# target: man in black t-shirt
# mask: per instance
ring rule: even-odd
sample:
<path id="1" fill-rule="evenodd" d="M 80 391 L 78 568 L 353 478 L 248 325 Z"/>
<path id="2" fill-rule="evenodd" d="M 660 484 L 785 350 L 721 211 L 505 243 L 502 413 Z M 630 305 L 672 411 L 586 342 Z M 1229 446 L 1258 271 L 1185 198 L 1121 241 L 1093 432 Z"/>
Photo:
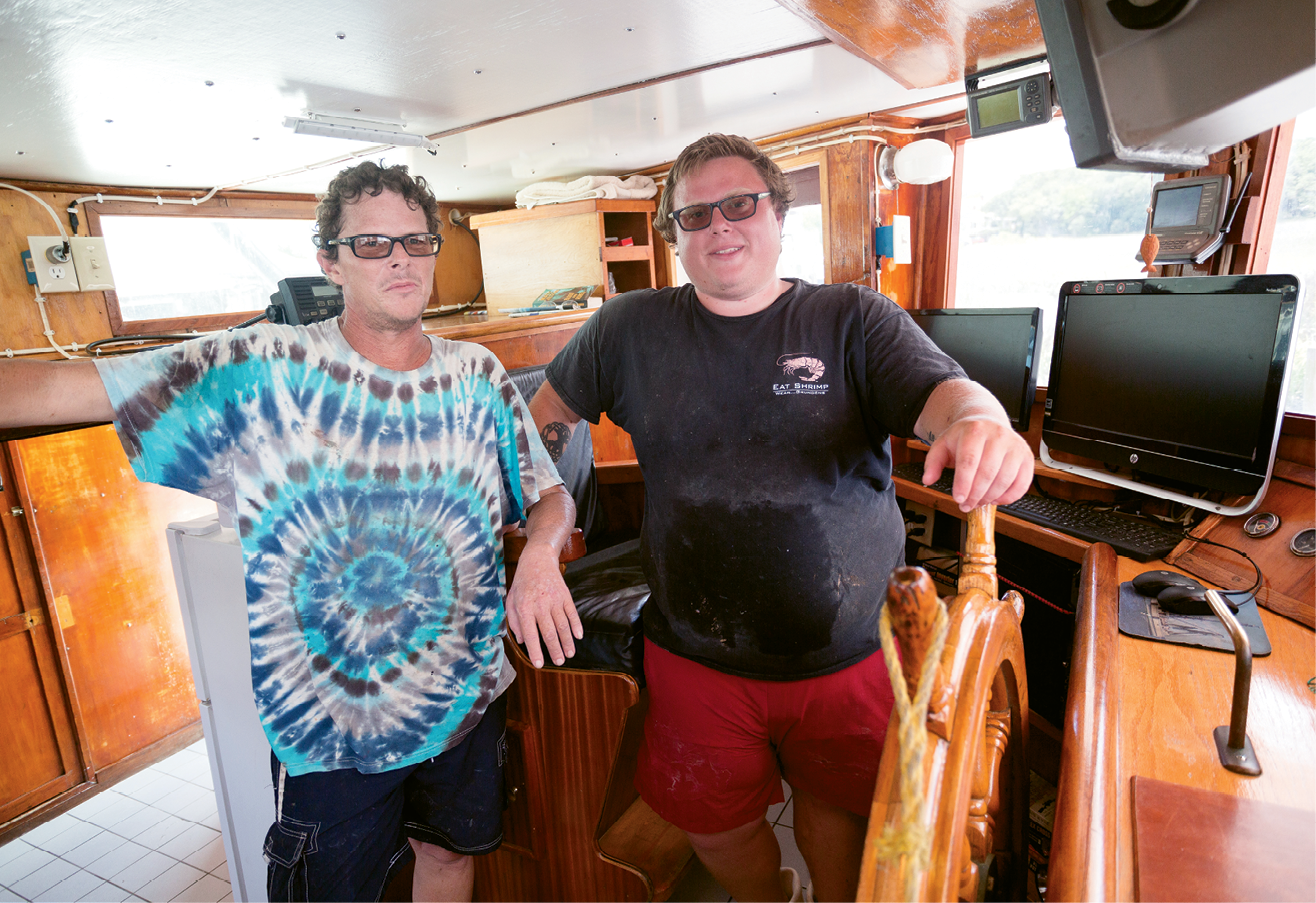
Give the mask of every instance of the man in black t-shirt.
<path id="1" fill-rule="evenodd" d="M 548 368 L 546 382 L 529 406 L 552 456 L 582 417 L 596 423 L 601 412 L 630 433 L 645 480 L 646 505 L 640 554 L 653 594 L 644 614 L 645 666 L 651 698 L 636 781 L 642 796 L 660 815 L 685 830 L 705 866 L 737 900 L 784 900 L 801 893 L 794 871 L 780 868 L 780 849 L 765 816 L 768 805 L 782 800 L 782 778 L 792 787 L 795 833 L 820 899 L 853 899 L 891 695 L 877 636 L 877 619 L 890 570 L 903 563 L 904 532 L 891 481 L 890 435 L 917 436 L 930 443 L 923 481 L 933 483 L 945 466 L 955 466 L 954 497 L 962 510 L 1018 499 L 1031 483 L 1033 455 L 996 400 L 931 343 L 903 311 L 883 296 L 855 285 L 818 286 L 777 277 L 781 230 L 792 190 L 778 167 L 746 139 L 712 134 L 686 148 L 673 166 L 655 220 L 656 230 L 676 246 L 692 284 L 614 297 L 584 325 Z"/>

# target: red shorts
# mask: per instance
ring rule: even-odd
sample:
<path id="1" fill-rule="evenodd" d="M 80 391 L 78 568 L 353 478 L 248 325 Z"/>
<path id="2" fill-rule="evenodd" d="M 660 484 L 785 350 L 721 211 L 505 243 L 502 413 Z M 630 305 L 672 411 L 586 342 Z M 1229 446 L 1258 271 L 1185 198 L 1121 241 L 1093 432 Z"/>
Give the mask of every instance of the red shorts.
<path id="1" fill-rule="evenodd" d="M 635 782 L 641 796 L 661 817 L 689 833 L 720 833 L 753 822 L 765 814 L 769 805 L 783 801 L 781 781 L 865 818 L 869 815 L 893 697 L 881 651 L 841 671 L 819 677 L 783 682 L 751 679 L 725 674 L 664 650 L 645 639 L 644 666 L 650 697 Z"/>

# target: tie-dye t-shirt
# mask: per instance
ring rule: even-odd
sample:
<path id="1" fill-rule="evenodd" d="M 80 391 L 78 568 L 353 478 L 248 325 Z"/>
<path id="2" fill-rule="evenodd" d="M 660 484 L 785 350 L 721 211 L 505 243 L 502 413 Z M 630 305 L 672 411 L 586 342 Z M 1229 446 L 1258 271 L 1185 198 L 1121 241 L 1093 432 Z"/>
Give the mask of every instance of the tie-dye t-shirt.
<path id="1" fill-rule="evenodd" d="M 502 648 L 504 577 L 501 528 L 519 522 L 545 489 L 560 482 L 517 391 L 494 356 L 481 346 L 433 338 L 431 359 L 415 371 L 397 372 L 374 364 L 350 348 L 333 319 L 305 327 L 264 324 L 141 354 L 96 362 L 116 412 L 116 427 L 138 478 L 210 498 L 234 513 L 243 551 L 255 696 L 263 727 L 275 753 L 292 774 L 348 768 L 377 773 L 422 761 L 458 744 L 515 676 Z"/>

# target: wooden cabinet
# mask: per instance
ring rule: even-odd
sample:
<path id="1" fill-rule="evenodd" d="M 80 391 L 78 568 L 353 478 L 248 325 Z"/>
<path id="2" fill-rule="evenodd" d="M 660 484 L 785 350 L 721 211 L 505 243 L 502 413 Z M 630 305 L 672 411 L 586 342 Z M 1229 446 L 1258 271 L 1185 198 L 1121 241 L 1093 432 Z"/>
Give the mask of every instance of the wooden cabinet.
<path id="1" fill-rule="evenodd" d="M 136 480 L 112 426 L 107 425 L 5 442 L 2 458 L 4 544 L 0 556 L 0 750 L 6 764 L 0 771 L 0 842 L 76 802 L 78 798 L 200 738 L 199 713 L 165 537 L 166 524 L 215 511 L 213 502 Z"/>
<path id="2" fill-rule="evenodd" d="M 0 772 L 0 825 L 58 796 L 82 780 L 73 722 L 66 700 L 59 656 L 54 641 L 53 626 L 43 604 L 28 535 L 24 525 L 25 512 L 16 491 L 6 455 L 0 452 L 0 530 L 4 533 L 0 546 L 0 686 L 4 686 L 0 711 L 0 757 L 5 763 Z"/>
<path id="3" fill-rule="evenodd" d="M 558 289 L 590 284 L 599 286 L 596 294 L 608 299 L 615 294 L 656 285 L 652 220 L 656 205 L 653 201 L 598 199 L 502 211 L 472 217 L 469 225 L 479 233 L 487 306 L 491 312 L 530 305 L 546 289 Z M 630 240 L 631 245 L 609 244 L 607 239 Z"/>

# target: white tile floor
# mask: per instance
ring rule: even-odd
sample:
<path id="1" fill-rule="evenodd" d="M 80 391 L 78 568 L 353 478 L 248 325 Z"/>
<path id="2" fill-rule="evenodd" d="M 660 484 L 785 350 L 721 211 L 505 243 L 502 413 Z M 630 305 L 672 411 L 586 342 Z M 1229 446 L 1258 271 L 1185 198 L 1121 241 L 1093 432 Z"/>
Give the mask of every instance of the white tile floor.
<path id="1" fill-rule="evenodd" d="M 116 903 L 121 900 L 151 903 L 215 903 L 233 900 L 205 745 L 202 741 L 97 794 L 88 801 L 0 847 L 0 902 L 17 901 Z M 809 874 L 795 843 L 790 788 L 783 783 L 786 801 L 771 808 L 767 814 L 782 847 L 782 865 L 797 868 L 805 885 Z M 670 899 L 690 903 L 729 903 L 731 897 L 696 859 Z"/>
<path id="2" fill-rule="evenodd" d="M 768 820 L 772 823 L 780 845 L 783 866 L 795 868 L 800 874 L 802 886 L 807 886 L 810 880 L 807 868 L 796 844 L 793 829 L 793 806 L 790 787 L 783 782 L 783 789 L 786 799 L 784 803 L 771 806 L 767 814 Z M 732 898 L 696 859 L 685 876 L 674 889 L 670 900 L 688 903 L 731 903 Z"/>
<path id="3" fill-rule="evenodd" d="M 0 847 L 0 901 L 93 901 L 146 901 L 150 903 L 214 903 L 233 900 L 207 754 L 201 741 L 101 792 L 84 803 Z"/>

